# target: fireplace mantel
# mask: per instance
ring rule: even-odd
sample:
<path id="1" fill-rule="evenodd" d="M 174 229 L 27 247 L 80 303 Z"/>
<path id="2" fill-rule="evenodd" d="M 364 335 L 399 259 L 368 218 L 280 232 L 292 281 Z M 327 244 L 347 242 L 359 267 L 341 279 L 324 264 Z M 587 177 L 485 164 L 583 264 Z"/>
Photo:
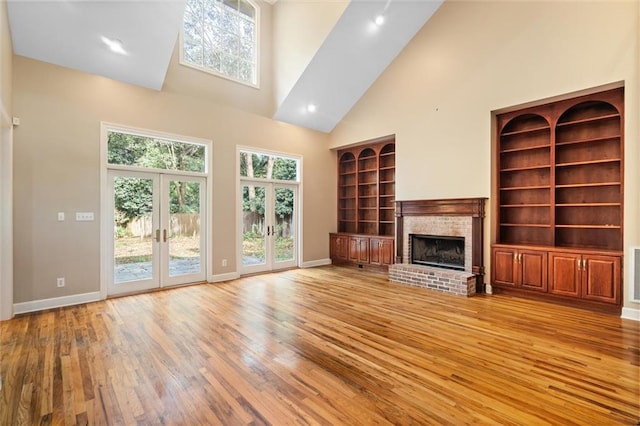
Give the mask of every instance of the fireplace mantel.
<path id="1" fill-rule="evenodd" d="M 487 198 L 459 198 L 453 199 L 415 200 L 397 201 L 395 210 L 396 222 L 396 263 L 408 263 L 403 259 L 404 235 L 403 218 L 409 216 L 463 216 L 472 218 L 472 273 L 476 275 L 476 284 L 478 293 L 484 292 L 484 260 L 483 223 L 485 215 L 485 202 Z"/>
<path id="2" fill-rule="evenodd" d="M 463 198 L 459 199 L 447 199 L 425 200 L 396 201 L 396 217 L 411 216 L 445 216 L 449 215 L 456 216 L 468 216 L 481 218 L 485 217 L 484 206 L 486 198 Z"/>

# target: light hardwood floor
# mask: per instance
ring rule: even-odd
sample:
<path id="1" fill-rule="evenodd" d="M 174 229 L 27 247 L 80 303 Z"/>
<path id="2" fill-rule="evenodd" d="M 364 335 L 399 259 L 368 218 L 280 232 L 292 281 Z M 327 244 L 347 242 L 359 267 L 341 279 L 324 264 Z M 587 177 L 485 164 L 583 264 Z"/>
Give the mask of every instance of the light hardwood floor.
<path id="1" fill-rule="evenodd" d="M 607 315 L 503 296 L 457 297 L 388 282 L 383 275 L 330 266 L 249 277 L 225 283 L 187 287 L 32 314 L 0 323 L 0 370 L 3 380 L 0 403 L 0 425 L 39 424 L 226 424 L 320 424 L 339 425 L 382 424 L 468 424 L 533 425 L 541 424 L 634 425 L 640 420 L 639 357 L 639 323 Z"/>

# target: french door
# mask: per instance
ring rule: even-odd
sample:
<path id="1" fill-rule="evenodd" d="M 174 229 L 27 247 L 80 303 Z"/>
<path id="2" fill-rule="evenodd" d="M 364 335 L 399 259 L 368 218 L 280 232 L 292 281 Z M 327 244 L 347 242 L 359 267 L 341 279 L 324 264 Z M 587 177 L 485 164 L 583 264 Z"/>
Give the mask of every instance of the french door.
<path id="1" fill-rule="evenodd" d="M 297 185 L 251 181 L 241 181 L 241 197 L 242 203 L 241 210 L 241 272 L 245 274 L 293 267 L 297 266 L 297 226 Z"/>
<path id="2" fill-rule="evenodd" d="M 205 206 L 206 182 L 204 178 L 164 173 L 110 170 L 107 175 L 111 217 L 105 219 L 114 225 L 114 233 L 109 245 L 110 259 L 107 291 L 109 295 L 126 293 L 202 281 L 206 278 L 205 248 L 206 222 Z"/>

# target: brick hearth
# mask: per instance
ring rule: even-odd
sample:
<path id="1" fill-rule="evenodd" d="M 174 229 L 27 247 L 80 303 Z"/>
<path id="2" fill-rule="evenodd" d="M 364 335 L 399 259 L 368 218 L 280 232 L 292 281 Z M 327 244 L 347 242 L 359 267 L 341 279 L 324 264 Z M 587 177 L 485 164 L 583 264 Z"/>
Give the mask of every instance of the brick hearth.
<path id="1" fill-rule="evenodd" d="M 457 295 L 470 296 L 483 291 L 483 277 L 484 273 L 482 232 L 484 215 L 484 198 L 466 199 L 401 201 L 396 204 L 397 231 L 396 236 L 397 252 L 396 263 L 389 267 L 389 277 L 390 281 L 408 284 Z M 410 264 L 410 234 L 418 234 L 465 237 L 465 257 L 464 270 L 460 271 L 414 264 Z"/>
<path id="2" fill-rule="evenodd" d="M 390 266 L 389 271 L 389 281 L 396 282 L 412 285 L 446 293 L 465 296 L 470 296 L 476 294 L 476 279 L 475 275 L 469 272 L 461 271 L 456 271 L 420 265 L 410 264 L 395 264 Z"/>

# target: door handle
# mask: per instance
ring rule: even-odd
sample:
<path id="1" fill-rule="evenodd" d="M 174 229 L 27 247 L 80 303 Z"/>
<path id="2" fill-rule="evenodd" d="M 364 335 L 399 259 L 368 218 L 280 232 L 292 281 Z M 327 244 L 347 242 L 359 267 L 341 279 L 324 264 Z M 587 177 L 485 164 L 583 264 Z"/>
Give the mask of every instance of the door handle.
<path id="1" fill-rule="evenodd" d="M 167 231 L 165 228 L 163 231 L 163 241 L 166 242 L 167 242 Z"/>
<path id="2" fill-rule="evenodd" d="M 155 238 L 156 242 L 160 243 L 160 229 L 156 229 L 155 234 Z"/>
<path id="3" fill-rule="evenodd" d="M 586 271 L 587 267 L 587 260 L 585 259 L 582 260 L 582 265 L 583 271 Z"/>
<path id="4" fill-rule="evenodd" d="M 579 272 L 581 269 L 581 261 L 579 258 L 577 261 L 577 268 Z"/>
<path id="5" fill-rule="evenodd" d="M 270 226 L 267 226 L 267 236 L 270 236 L 271 235 Z"/>

